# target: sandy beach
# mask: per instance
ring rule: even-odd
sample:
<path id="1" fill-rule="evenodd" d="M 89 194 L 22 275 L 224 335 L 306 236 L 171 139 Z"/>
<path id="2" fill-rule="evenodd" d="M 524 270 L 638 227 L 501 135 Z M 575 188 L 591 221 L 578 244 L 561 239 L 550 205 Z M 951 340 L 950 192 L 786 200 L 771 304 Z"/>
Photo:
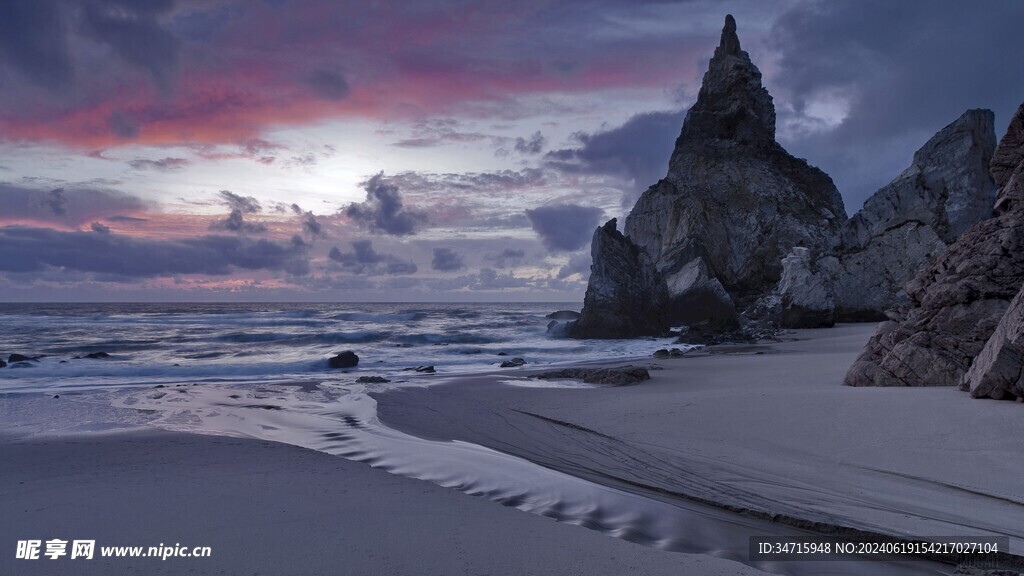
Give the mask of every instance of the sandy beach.
<path id="1" fill-rule="evenodd" d="M 479 379 L 437 387 L 404 389 L 376 396 L 382 421 L 412 434 L 478 443 L 601 483 L 650 492 L 665 492 L 802 525 L 813 524 L 903 537 L 978 534 L 1009 536 L 1013 554 L 1024 554 L 1024 493 L 1018 480 L 1024 472 L 1022 448 L 1005 440 L 1024 433 L 1017 404 L 971 400 L 965 393 L 949 388 L 849 388 L 841 385 L 843 375 L 875 327 L 864 324 L 793 332 L 788 342 L 747 347 L 725 347 L 677 359 L 641 362 L 661 369 L 651 371 L 651 380 L 632 387 L 581 389 L 541 389 L 506 386 Z"/>
<path id="2" fill-rule="evenodd" d="M 851 530 L 902 537 L 1009 536 L 1013 553 L 1022 553 L 1023 495 L 1016 481 L 1024 471 L 1021 449 L 1001 439 L 1024 433 L 1015 404 L 974 400 L 953 389 L 859 389 L 840 386 L 844 371 L 872 331 L 871 325 L 847 325 L 827 330 L 793 331 L 782 343 L 706 348 L 676 359 L 631 361 L 649 368 L 652 378 L 635 386 L 613 387 L 529 381 L 530 365 L 469 376 L 426 378 L 369 389 L 336 381 L 270 384 L 246 388 L 203 385 L 161 390 L 140 389 L 109 393 L 87 402 L 22 395 L 0 396 L 0 414 L 35 414 L 46 422 L 12 428 L 0 440 L 0 535 L 11 553 L 0 558 L 0 574 L 194 573 L 199 574 L 760 574 L 944 574 L 953 568 L 925 561 L 752 563 L 746 557 L 747 539 L 755 534 L 801 535 L 801 528 Z M 100 546 L 210 546 L 211 558 L 14 559 L 16 540 L 95 539 Z"/>
<path id="3" fill-rule="evenodd" d="M 157 431 L 134 431 L 110 434 L 0 442 L 0 541 L 4 542 L 0 573 L 13 575 L 48 574 L 241 574 L 252 575 L 399 574 L 420 575 L 475 574 L 702 574 L 741 576 L 760 573 L 741 564 L 706 556 L 677 554 L 648 548 L 464 495 L 427 482 L 408 479 L 341 458 L 282 444 L 255 440 Z M 96 539 L 96 558 L 15 560 L 17 539 Z M 209 558 L 100 558 L 100 546 L 151 546 L 176 544 L 211 547 Z"/>

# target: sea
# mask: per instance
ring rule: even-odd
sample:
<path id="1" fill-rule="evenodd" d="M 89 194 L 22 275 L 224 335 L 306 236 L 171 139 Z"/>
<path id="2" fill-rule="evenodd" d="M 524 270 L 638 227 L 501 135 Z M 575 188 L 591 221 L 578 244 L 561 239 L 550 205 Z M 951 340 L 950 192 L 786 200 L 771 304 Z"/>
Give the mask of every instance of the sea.
<path id="1" fill-rule="evenodd" d="M 17 353 L 34 359 L 0 368 L 0 392 L 80 390 L 115 387 L 298 380 L 341 375 L 340 371 L 329 369 L 327 358 L 348 350 L 360 356 L 358 366 L 343 373 L 349 377 L 378 376 L 388 379 L 410 374 L 409 367 L 434 366 L 435 374 L 452 375 L 496 369 L 502 361 L 522 357 L 529 367 L 646 356 L 673 343 L 671 338 L 620 340 L 574 340 L 548 330 L 552 311 L 579 309 L 579 303 L 368 303 L 350 304 L 328 303 L 130 303 L 61 304 L 0 303 L 0 360 Z M 102 358 L 88 358 L 97 352 L 110 355 Z"/>

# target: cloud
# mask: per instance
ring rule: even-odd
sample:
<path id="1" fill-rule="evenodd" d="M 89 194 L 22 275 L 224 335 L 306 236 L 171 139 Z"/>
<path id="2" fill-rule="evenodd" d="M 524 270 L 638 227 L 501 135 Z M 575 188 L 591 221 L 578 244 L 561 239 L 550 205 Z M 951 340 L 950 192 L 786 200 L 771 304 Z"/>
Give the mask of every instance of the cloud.
<path id="1" fill-rule="evenodd" d="M 386 274 L 391 275 L 403 275 L 414 274 L 418 269 L 415 263 L 409 260 L 403 260 L 393 255 L 376 253 L 370 240 L 359 240 L 351 242 L 353 252 L 341 252 L 337 247 L 333 247 L 327 255 L 330 259 L 341 264 L 343 268 L 357 274 L 376 275 Z"/>
<path id="2" fill-rule="evenodd" d="M 521 154 L 529 154 L 533 155 L 538 154 L 543 151 L 546 141 L 543 135 L 538 130 L 527 140 L 521 137 L 516 138 L 514 149 Z"/>
<path id="3" fill-rule="evenodd" d="M 60 3 L 54 0 L 7 0 L 0 3 L 0 60 L 5 61 L 30 81 L 54 92 L 65 89 L 73 82 L 74 73 L 67 42 L 67 32 Z"/>
<path id="4" fill-rule="evenodd" d="M 592 256 L 589 251 L 582 251 L 570 255 L 569 261 L 559 269 L 556 276 L 558 280 L 563 280 L 575 274 L 579 274 L 584 281 L 589 277 L 592 261 Z"/>
<path id="5" fill-rule="evenodd" d="M 292 203 L 288 208 L 297 216 L 301 218 L 303 230 L 313 236 L 320 236 L 323 231 L 322 224 L 319 222 L 311 211 L 303 211 L 298 204 Z M 286 211 L 283 205 L 278 204 L 274 209 L 280 212 Z"/>
<path id="6" fill-rule="evenodd" d="M 189 274 L 223 276 L 239 270 L 259 270 L 280 271 L 300 275 L 308 273 L 309 267 L 304 247 L 289 243 L 278 243 L 263 239 L 253 240 L 242 237 L 213 235 L 169 241 L 145 239 L 110 233 L 66 232 L 45 228 L 7 226 L 0 229 L 0 271 L 20 273 L 40 272 L 53 268 L 134 279 Z"/>
<path id="7" fill-rule="evenodd" d="M 104 189 L 86 188 L 71 185 L 49 190 L 31 188 L 0 182 L 0 222 L 7 221 L 27 220 L 53 222 L 75 226 L 122 212 L 133 212 L 144 211 L 150 207 L 149 203 L 137 197 L 117 191 Z"/>
<path id="8" fill-rule="evenodd" d="M 495 267 L 501 269 L 517 264 L 525 257 L 525 251 L 521 249 L 513 249 L 507 248 L 495 255 L 490 255 L 486 257 L 486 259 L 495 261 Z"/>
<path id="9" fill-rule="evenodd" d="M 404 208 L 398 186 L 384 182 L 383 171 L 368 180 L 364 187 L 367 194 L 367 200 L 361 203 L 352 203 L 345 210 L 345 214 L 351 219 L 365 226 L 372 231 L 399 236 L 414 234 L 417 227 L 426 221 L 426 215 L 420 211 Z"/>
<path id="10" fill-rule="evenodd" d="M 466 267 L 463 260 L 463 257 L 454 250 L 446 247 L 433 248 L 433 256 L 431 264 L 432 269 L 439 271 L 446 272 L 454 271 L 462 269 Z"/>
<path id="11" fill-rule="evenodd" d="M 228 190 L 222 190 L 218 193 L 220 201 L 234 211 L 235 210 L 245 213 L 257 213 L 263 210 L 259 201 L 255 198 L 251 196 L 242 196 L 234 193 Z"/>
<path id="12" fill-rule="evenodd" d="M 603 213 L 602 209 L 571 204 L 561 204 L 533 209 L 527 209 L 525 212 L 534 230 L 549 251 L 575 251 L 585 246 L 590 239 Z"/>
<path id="13" fill-rule="evenodd" d="M 348 97 L 350 93 L 350 87 L 345 77 L 338 72 L 330 70 L 316 70 L 308 77 L 307 82 L 317 95 L 328 100 L 342 100 Z"/>
<path id="14" fill-rule="evenodd" d="M 259 234 L 267 231 L 267 227 L 261 223 L 246 222 L 244 218 L 245 211 L 235 207 L 224 220 L 215 221 L 209 225 L 210 230 L 223 230 L 241 233 L 250 233 Z"/>
<path id="15" fill-rule="evenodd" d="M 159 85 L 166 88 L 170 80 L 169 76 L 177 65 L 181 41 L 158 23 L 157 16 L 173 7 L 174 1 L 127 2 L 122 0 L 109 0 L 87 4 L 84 10 L 84 23 L 83 30 L 90 34 L 93 40 L 106 44 L 127 63 L 146 70 Z"/>
<path id="16" fill-rule="evenodd" d="M 51 211 L 55 216 L 67 216 L 67 200 L 64 194 L 63 188 L 56 188 L 44 194 L 37 195 L 37 197 L 41 205 Z"/>
<path id="17" fill-rule="evenodd" d="M 575 136 L 582 146 L 551 151 L 544 156 L 549 166 L 568 173 L 607 174 L 627 180 L 625 203 L 631 205 L 637 193 L 656 183 L 666 175 L 669 161 L 684 120 L 684 111 L 648 112 L 634 115 L 620 126 L 596 133 L 577 133 Z"/>
<path id="18" fill-rule="evenodd" d="M 111 234 L 111 229 L 107 226 L 99 222 L 93 222 L 90 227 L 92 231 L 101 234 Z"/>
<path id="19" fill-rule="evenodd" d="M 120 110 L 114 110 L 110 115 L 108 122 L 111 132 L 119 138 L 124 139 L 131 139 L 137 137 L 140 132 L 140 125 L 137 119 L 124 111 Z"/>
<path id="20" fill-rule="evenodd" d="M 137 170 L 145 170 L 152 169 L 162 171 L 172 171 L 179 170 L 191 163 L 190 161 L 184 158 L 168 157 L 157 160 L 141 159 L 133 160 L 128 162 L 129 166 Z"/>

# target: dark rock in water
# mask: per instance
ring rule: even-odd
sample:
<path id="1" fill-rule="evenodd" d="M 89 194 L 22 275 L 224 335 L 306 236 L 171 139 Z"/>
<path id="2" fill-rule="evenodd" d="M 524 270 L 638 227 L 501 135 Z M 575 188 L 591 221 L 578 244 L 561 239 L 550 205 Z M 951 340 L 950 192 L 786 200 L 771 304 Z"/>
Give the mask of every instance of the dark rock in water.
<path id="1" fill-rule="evenodd" d="M 974 361 L 961 382 L 961 388 L 969 390 L 973 398 L 989 397 L 996 399 L 1011 399 L 1024 398 L 1024 289 L 1013 300 L 997 326 L 993 334 Z"/>
<path id="2" fill-rule="evenodd" d="M 412 371 L 420 373 L 435 373 L 436 371 L 434 365 L 423 365 L 421 366 L 405 368 L 404 367 L 403 371 Z"/>
<path id="3" fill-rule="evenodd" d="M 855 386 L 954 386 L 958 384 L 993 334 L 1024 282 L 1024 203 L 1016 201 L 1015 197 L 1024 198 L 1024 178 L 1006 177 L 1005 165 L 1016 159 L 1017 167 L 1014 173 L 1024 174 L 1024 104 L 1011 122 L 1007 135 L 1002 139 L 994 155 L 1002 163 L 992 172 L 996 183 L 1000 185 L 996 202 L 996 216 L 972 227 L 906 285 L 909 305 L 887 312 L 892 320 L 882 323 L 846 376 L 845 384 Z"/>
<path id="4" fill-rule="evenodd" d="M 359 361 L 359 357 L 354 353 L 350 351 L 345 351 L 328 360 L 330 368 L 348 368 L 355 367 Z"/>
<path id="5" fill-rule="evenodd" d="M 659 349 L 653 353 L 653 357 L 661 359 L 662 358 L 673 358 L 685 356 L 685 352 L 677 348 L 673 348 L 669 349 Z"/>
<path id="6" fill-rule="evenodd" d="M 0 368 L 6 367 L 7 366 L 7 362 L 0 360 Z"/>
<path id="7" fill-rule="evenodd" d="M 807 266 L 796 286 L 798 290 L 812 285 L 824 287 L 831 293 L 837 321 L 883 320 L 885 310 L 908 303 L 903 286 L 970 227 L 990 217 L 996 197 L 996 186 L 988 168 L 995 149 L 994 114 L 988 110 L 969 110 L 938 132 L 916 152 L 910 166 L 866 201 L 863 208 L 843 226 L 833 251 Z M 814 322 L 790 322 L 786 315 L 803 317 L 799 304 L 790 307 L 784 301 L 783 326 L 810 327 Z M 829 304 L 818 296 L 818 306 Z M 784 298 L 787 292 L 779 286 Z"/>
<path id="8" fill-rule="evenodd" d="M 534 378 L 547 380 L 554 379 L 571 379 L 580 380 L 585 383 L 621 386 L 633 384 L 650 379 L 649 371 L 644 368 L 625 366 L 626 367 L 603 368 L 570 368 L 546 372 L 530 376 Z"/>
<path id="9" fill-rule="evenodd" d="M 575 320 L 580 317 L 580 313 L 575 311 L 567 310 L 560 310 L 546 315 L 546 318 L 557 320 Z"/>
<path id="10" fill-rule="evenodd" d="M 61 398 L 59 394 L 56 394 L 52 396 L 52 398 L 57 399 Z"/>
<path id="11" fill-rule="evenodd" d="M 669 326 L 665 313 L 667 292 L 663 281 L 646 255 L 617 230 L 617 219 L 612 219 L 594 232 L 591 248 L 593 262 L 581 316 L 568 329 L 569 335 L 576 338 L 625 338 L 664 333 Z"/>
<path id="12" fill-rule="evenodd" d="M 775 111 L 772 99 L 761 83 L 761 73 L 740 46 L 734 19 L 729 15 L 695 103 L 688 112 L 669 164 L 667 176 L 644 192 L 626 219 L 624 237 L 618 238 L 598 229 L 592 249 L 594 262 L 582 315 L 571 335 L 578 337 L 626 337 L 661 334 L 669 326 L 681 323 L 709 332 L 734 330 L 740 327 L 739 313 L 776 288 L 782 273 L 782 259 L 794 246 L 804 246 L 817 255 L 827 250 L 846 218 L 841 197 L 827 174 L 790 155 L 775 140 Z"/>
<path id="13" fill-rule="evenodd" d="M 498 356 L 506 356 L 509 354 L 506 352 L 502 351 L 495 354 Z"/>
<path id="14" fill-rule="evenodd" d="M 505 368 L 514 367 L 518 367 L 526 364 L 526 362 L 523 358 L 515 357 L 510 360 L 502 362 L 499 367 Z"/>
<path id="15" fill-rule="evenodd" d="M 557 320 L 550 320 L 546 328 L 546 333 L 552 336 L 559 337 L 563 337 L 568 335 L 570 329 L 574 322 L 573 321 Z"/>
<path id="16" fill-rule="evenodd" d="M 8 362 L 12 363 L 19 362 L 24 362 L 34 360 L 34 358 L 30 357 L 21 354 L 15 353 L 11 353 L 8 358 Z"/>
<path id="17" fill-rule="evenodd" d="M 383 377 L 377 376 L 362 376 L 357 378 L 355 382 L 361 384 L 387 383 L 391 381 Z"/>
<path id="18" fill-rule="evenodd" d="M 85 358 L 96 359 L 100 359 L 109 358 L 110 354 L 106 352 L 94 352 L 86 355 Z"/>

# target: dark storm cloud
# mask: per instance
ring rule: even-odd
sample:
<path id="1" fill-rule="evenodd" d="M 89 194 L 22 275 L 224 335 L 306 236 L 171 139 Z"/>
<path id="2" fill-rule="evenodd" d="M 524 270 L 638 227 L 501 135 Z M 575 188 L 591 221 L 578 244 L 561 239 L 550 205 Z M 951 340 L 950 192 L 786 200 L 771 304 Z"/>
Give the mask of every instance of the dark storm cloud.
<path id="1" fill-rule="evenodd" d="M 174 2 L 149 0 L 141 2 L 122 0 L 106 0 L 87 3 L 84 13 L 84 31 L 97 41 L 109 45 L 124 61 L 147 71 L 159 84 L 166 85 L 170 74 L 177 64 L 181 42 L 157 21 L 157 16 L 173 7 Z"/>
<path id="2" fill-rule="evenodd" d="M 113 222 L 121 222 L 138 224 L 145 223 L 149 221 L 147 218 L 143 218 L 120 215 L 114 215 L 112 216 L 106 217 L 106 220 Z"/>
<path id="3" fill-rule="evenodd" d="M 208 226 L 212 230 L 223 230 L 241 233 L 250 233 L 259 234 L 267 231 L 266 225 L 260 223 L 246 222 L 244 218 L 244 214 L 243 210 L 235 208 L 229 213 L 228 217 L 223 220 L 216 221 Z"/>
<path id="4" fill-rule="evenodd" d="M 347 98 L 350 92 L 350 87 L 346 79 L 341 73 L 330 70 L 316 70 L 307 78 L 307 83 L 314 91 L 319 96 L 328 100 L 342 100 Z"/>
<path id="5" fill-rule="evenodd" d="M 127 162 L 135 170 L 145 170 L 152 169 L 162 171 L 170 171 L 179 170 L 190 164 L 190 161 L 184 158 L 167 157 L 157 160 L 139 159 Z"/>
<path id="6" fill-rule="evenodd" d="M 466 267 L 462 256 L 453 249 L 445 247 L 433 248 L 433 256 L 431 264 L 432 269 L 439 271 L 446 272 L 459 270 Z"/>
<path id="7" fill-rule="evenodd" d="M 341 252 L 337 247 L 333 247 L 327 255 L 330 259 L 341 264 L 343 268 L 356 274 L 377 275 L 383 274 L 392 275 L 406 275 L 416 273 L 418 268 L 414 262 L 407 260 L 403 260 L 391 254 L 381 254 L 375 251 L 370 240 L 360 240 L 351 242 L 353 252 Z"/>
<path id="8" fill-rule="evenodd" d="M 516 138 L 514 149 L 518 152 L 524 154 L 538 154 L 543 151 L 546 141 L 545 137 L 538 131 L 533 134 L 528 140 L 521 137 Z"/>
<path id="9" fill-rule="evenodd" d="M 54 91 L 63 89 L 72 83 L 73 71 L 66 38 L 66 23 L 61 4 L 55 0 L 6 0 L 0 3 L 0 61 L 4 61 L 33 83 Z"/>
<path id="10" fill-rule="evenodd" d="M 51 211 L 54 215 L 63 217 L 67 215 L 67 198 L 65 197 L 63 188 L 58 188 L 37 196 L 41 206 Z"/>
<path id="11" fill-rule="evenodd" d="M 385 182 L 382 171 L 369 180 L 364 187 L 367 194 L 366 200 L 361 203 L 352 203 L 345 210 L 345 215 L 373 231 L 398 236 L 414 234 L 417 227 L 426 221 L 426 215 L 420 211 L 404 208 L 398 186 Z"/>
<path id="12" fill-rule="evenodd" d="M 148 208 L 148 204 L 137 197 L 111 190 L 84 188 L 69 186 L 49 190 L 33 189 L 0 182 L 0 220 L 10 220 L 23 219 L 58 222 L 73 225 L 77 225 L 124 211 L 140 211 Z"/>
<path id="13" fill-rule="evenodd" d="M 220 201 L 231 209 L 246 213 L 257 213 L 261 211 L 262 207 L 259 201 L 255 198 L 251 196 L 242 196 L 227 190 L 222 190 L 218 193 Z"/>
<path id="14" fill-rule="evenodd" d="M 996 0 L 979 5 L 967 2 L 858 1 L 800 3 L 775 22 L 770 41 L 778 56 L 777 67 L 768 84 L 777 101 L 791 101 L 793 113 L 780 110 L 780 124 L 789 120 L 800 121 L 813 103 L 839 98 L 849 101 L 847 118 L 835 129 L 791 136 L 783 142 L 796 155 L 805 156 L 832 176 L 853 212 L 873 190 L 888 182 L 910 163 L 912 153 L 934 133 L 970 108 L 989 108 L 996 112 L 996 130 L 1000 137 L 1012 113 L 1024 98 L 1024 72 L 1021 65 L 1020 23 L 1024 21 L 1024 3 L 1008 0 Z"/>
<path id="15" fill-rule="evenodd" d="M 575 251 L 584 246 L 590 239 L 603 213 L 601 209 L 570 204 L 562 204 L 531 209 L 527 209 L 525 212 L 534 230 L 540 237 L 546 248 L 551 251 Z"/>
<path id="16" fill-rule="evenodd" d="M 0 271 L 20 273 L 38 272 L 54 268 L 97 274 L 106 274 L 135 279 L 186 274 L 225 275 L 237 270 L 260 270 L 283 271 L 293 274 L 305 274 L 309 269 L 304 247 L 293 244 L 216 235 L 170 241 L 160 241 L 113 234 L 86 232 L 64 232 L 51 229 L 9 226 L 0 229 Z"/>
<path id="17" fill-rule="evenodd" d="M 323 231 L 322 224 L 319 222 L 311 211 L 304 211 L 298 204 L 292 203 L 289 207 L 293 214 L 299 217 L 302 222 L 303 230 L 313 236 L 320 236 Z M 284 205 L 277 205 L 274 209 L 280 212 L 285 212 Z"/>
<path id="18" fill-rule="evenodd" d="M 92 231 L 101 234 L 111 234 L 111 229 L 107 226 L 99 222 L 93 222 L 90 227 Z"/>
<path id="19" fill-rule="evenodd" d="M 550 151 L 545 156 L 549 166 L 570 173 L 576 172 L 619 176 L 630 181 L 624 201 L 631 206 L 636 193 L 645 189 L 665 176 L 671 154 L 682 127 L 685 111 L 669 112 L 649 112 L 634 115 L 620 126 L 596 133 L 579 133 L 574 136 L 580 141 L 581 147 Z"/>
<path id="20" fill-rule="evenodd" d="M 525 256 L 525 251 L 521 249 L 515 249 L 507 248 L 495 255 L 490 255 L 486 258 L 489 260 L 493 260 L 495 268 L 505 268 L 511 265 L 518 264 Z"/>

